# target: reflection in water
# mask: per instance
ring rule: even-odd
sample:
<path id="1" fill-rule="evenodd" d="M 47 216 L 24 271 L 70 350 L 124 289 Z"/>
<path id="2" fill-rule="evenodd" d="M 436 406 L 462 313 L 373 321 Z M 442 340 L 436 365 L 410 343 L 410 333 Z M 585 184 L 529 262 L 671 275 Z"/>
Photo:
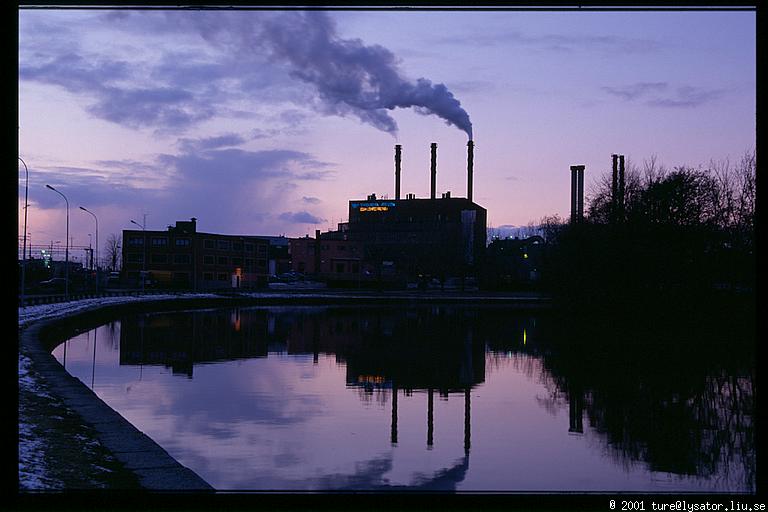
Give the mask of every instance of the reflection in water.
<path id="1" fill-rule="evenodd" d="M 753 412 L 754 370 L 750 331 L 737 329 L 746 323 L 683 325 L 662 325 L 632 329 L 615 329 L 598 319 L 564 319 L 546 315 L 514 314 L 500 307 L 432 306 L 404 308 L 257 308 L 152 314 L 122 319 L 99 329 L 99 339 L 119 352 L 119 365 L 128 367 L 149 368 L 165 368 L 191 382 L 203 378 L 196 373 L 227 363 L 277 359 L 284 365 L 311 356 L 300 378 L 320 382 L 323 362 L 330 358 L 345 375 L 346 389 L 356 391 L 361 404 L 385 410 L 387 433 L 375 440 L 368 434 L 359 449 L 361 455 L 383 437 L 389 449 L 359 461 L 350 440 L 345 456 L 355 459 L 352 471 L 331 462 L 322 473 L 296 474 L 308 454 L 278 454 L 262 475 L 289 467 L 272 488 L 342 489 L 426 489 L 557 490 L 654 489 L 654 475 L 677 475 L 679 488 L 699 490 L 753 491 L 755 479 Z M 355 430 L 366 418 L 339 403 L 337 388 L 316 384 L 319 395 L 281 398 L 279 389 L 258 394 L 261 410 L 238 407 L 230 420 L 219 412 L 200 428 L 210 431 L 212 422 L 224 422 L 226 433 L 209 434 L 230 439 L 233 425 L 289 425 L 311 422 L 317 436 L 332 436 L 321 428 Z M 587 482 L 565 475 L 560 483 L 551 476 L 531 484 L 524 473 L 513 479 L 515 460 L 498 455 L 514 449 L 522 457 L 514 432 L 530 421 L 535 431 L 545 432 L 561 410 L 567 410 L 567 424 L 547 442 L 561 451 L 531 460 L 526 462 L 551 474 L 568 457 L 577 457 L 597 475 L 607 475 L 617 467 L 632 475 L 650 475 L 651 483 L 640 478 Z M 405 456 L 421 445 L 422 457 L 438 456 L 426 471 Z M 464 435 L 448 443 L 437 440 L 436 431 L 453 432 L 457 427 Z M 203 476 L 213 480 L 215 462 L 199 461 Z M 94 332 L 90 381 L 93 388 L 96 363 L 96 336 Z M 426 402 L 420 414 L 409 401 L 419 394 Z M 284 410 L 293 400 L 303 406 L 299 416 Z M 481 438 L 473 439 L 473 404 L 481 416 L 474 425 Z M 445 409 L 441 403 L 458 398 L 464 406 Z M 203 396 L 193 407 L 214 407 Z M 473 443 L 480 451 L 473 454 L 473 471 L 468 462 Z M 542 420 L 529 402 L 552 418 Z M 288 436 L 283 441 L 301 446 L 300 439 Z M 570 437 L 576 444 L 563 445 L 557 438 Z M 323 451 L 326 447 L 307 446 L 303 449 Z M 511 429 L 507 436 L 497 430 L 502 426 Z M 239 484 L 230 482 L 219 485 L 229 489 Z M 264 488 L 250 481 L 247 488 Z M 423 437 L 414 445 L 418 429 Z M 229 366 L 228 372 L 246 371 Z"/>

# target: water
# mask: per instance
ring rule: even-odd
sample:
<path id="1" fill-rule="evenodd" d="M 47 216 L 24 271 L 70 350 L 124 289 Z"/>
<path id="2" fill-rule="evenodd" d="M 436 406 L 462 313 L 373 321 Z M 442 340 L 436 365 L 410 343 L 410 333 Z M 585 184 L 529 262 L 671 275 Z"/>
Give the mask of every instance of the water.
<path id="1" fill-rule="evenodd" d="M 75 337 L 55 349 L 54 356 L 120 414 L 219 490 L 394 490 L 525 491 L 750 492 L 754 490 L 753 363 L 748 335 L 736 334 L 732 325 L 719 330 L 682 328 L 634 335 L 604 329 L 604 324 L 565 322 L 548 314 L 515 313 L 500 307 L 430 306 L 422 307 L 273 307 L 162 313 L 126 317 Z"/>

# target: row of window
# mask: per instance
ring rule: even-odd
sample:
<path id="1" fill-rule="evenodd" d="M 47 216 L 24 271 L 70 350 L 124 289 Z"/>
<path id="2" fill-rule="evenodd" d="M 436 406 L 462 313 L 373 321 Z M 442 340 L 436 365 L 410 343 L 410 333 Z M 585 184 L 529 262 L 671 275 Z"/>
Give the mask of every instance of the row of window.
<path id="1" fill-rule="evenodd" d="M 229 281 L 231 278 L 230 274 L 226 273 L 222 273 L 220 272 L 215 274 L 211 272 L 203 272 L 203 281 L 212 281 L 215 279 L 219 281 Z"/>
<path id="2" fill-rule="evenodd" d="M 168 237 L 150 237 L 150 243 L 152 247 L 168 247 Z M 127 243 L 130 246 L 144 246 L 144 237 L 133 236 L 128 238 Z M 176 247 L 191 247 L 191 240 L 188 238 L 176 238 L 174 241 Z"/>
<path id="3" fill-rule="evenodd" d="M 220 240 L 204 239 L 204 249 L 213 249 L 229 251 L 237 251 L 254 252 L 255 244 L 251 243 L 244 243 L 240 241 Z M 169 242 L 168 237 L 162 237 L 154 236 L 149 238 L 151 247 L 167 247 Z M 143 246 L 145 238 L 138 236 L 130 236 L 127 241 L 127 246 Z M 175 238 L 174 243 L 176 247 L 191 247 L 191 239 L 187 238 Z M 267 246 L 263 244 L 257 247 L 257 254 L 266 254 Z"/>
<path id="4" fill-rule="evenodd" d="M 249 268 L 253 266 L 256 260 L 249 258 L 233 257 L 205 255 L 203 258 L 203 265 L 231 265 L 235 267 L 243 267 L 243 260 L 245 263 L 245 267 Z M 260 266 L 265 266 L 267 261 L 259 259 L 258 264 Z"/>
<path id="5" fill-rule="evenodd" d="M 252 268 L 255 263 L 254 259 L 248 258 L 217 256 L 205 255 L 203 261 L 205 265 L 231 265 L 235 267 L 242 267 L 245 261 L 245 268 Z M 150 254 L 150 262 L 154 264 L 165 264 L 170 263 L 186 265 L 191 264 L 191 255 L 187 254 L 182 254 L 170 255 L 163 253 Z M 129 263 L 143 263 L 144 257 L 143 253 L 126 253 L 126 261 Z M 266 267 L 266 260 L 258 260 L 258 267 Z"/>

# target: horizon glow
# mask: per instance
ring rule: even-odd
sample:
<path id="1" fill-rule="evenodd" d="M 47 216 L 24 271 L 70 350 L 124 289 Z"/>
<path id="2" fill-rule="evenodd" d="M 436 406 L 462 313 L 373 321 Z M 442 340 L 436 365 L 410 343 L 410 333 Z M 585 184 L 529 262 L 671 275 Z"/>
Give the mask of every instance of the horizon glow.
<path id="1" fill-rule="evenodd" d="M 226 234 L 299 236 L 333 228 L 347 218 L 349 202 L 373 194 L 384 200 L 394 197 L 394 144 L 402 144 L 401 196 L 429 197 L 430 142 L 438 142 L 437 192 L 466 197 L 467 136 L 475 141 L 473 201 L 487 209 L 489 227 L 524 226 L 554 213 L 566 219 L 569 209 L 570 165 L 585 164 L 586 192 L 610 168 L 611 153 L 625 154 L 628 168 L 652 157 L 667 167 L 707 165 L 711 161 L 736 160 L 755 147 L 756 38 L 755 11 L 530 12 L 522 11 L 312 11 L 180 11 L 19 9 L 19 154 L 29 166 L 28 232 L 34 245 L 64 239 L 64 211 L 60 196 L 44 188 L 48 182 L 69 198 L 72 245 L 88 245 L 94 218 L 76 209 L 81 205 L 98 216 L 101 241 L 130 227 L 129 219 L 147 217 L 147 230 L 162 230 L 180 220 L 197 217 L 199 231 Z M 24 170 L 19 162 L 19 237 L 23 236 Z"/>

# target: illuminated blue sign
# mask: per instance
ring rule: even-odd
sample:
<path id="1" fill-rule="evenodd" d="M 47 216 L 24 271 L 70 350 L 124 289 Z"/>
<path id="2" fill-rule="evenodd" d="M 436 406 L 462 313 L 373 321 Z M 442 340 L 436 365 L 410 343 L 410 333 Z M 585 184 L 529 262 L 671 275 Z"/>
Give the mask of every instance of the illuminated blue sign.
<path id="1" fill-rule="evenodd" d="M 391 207 L 397 206 L 395 202 L 387 201 L 370 201 L 368 202 L 352 202 L 350 206 L 354 209 L 360 209 L 360 211 L 387 211 Z"/>

